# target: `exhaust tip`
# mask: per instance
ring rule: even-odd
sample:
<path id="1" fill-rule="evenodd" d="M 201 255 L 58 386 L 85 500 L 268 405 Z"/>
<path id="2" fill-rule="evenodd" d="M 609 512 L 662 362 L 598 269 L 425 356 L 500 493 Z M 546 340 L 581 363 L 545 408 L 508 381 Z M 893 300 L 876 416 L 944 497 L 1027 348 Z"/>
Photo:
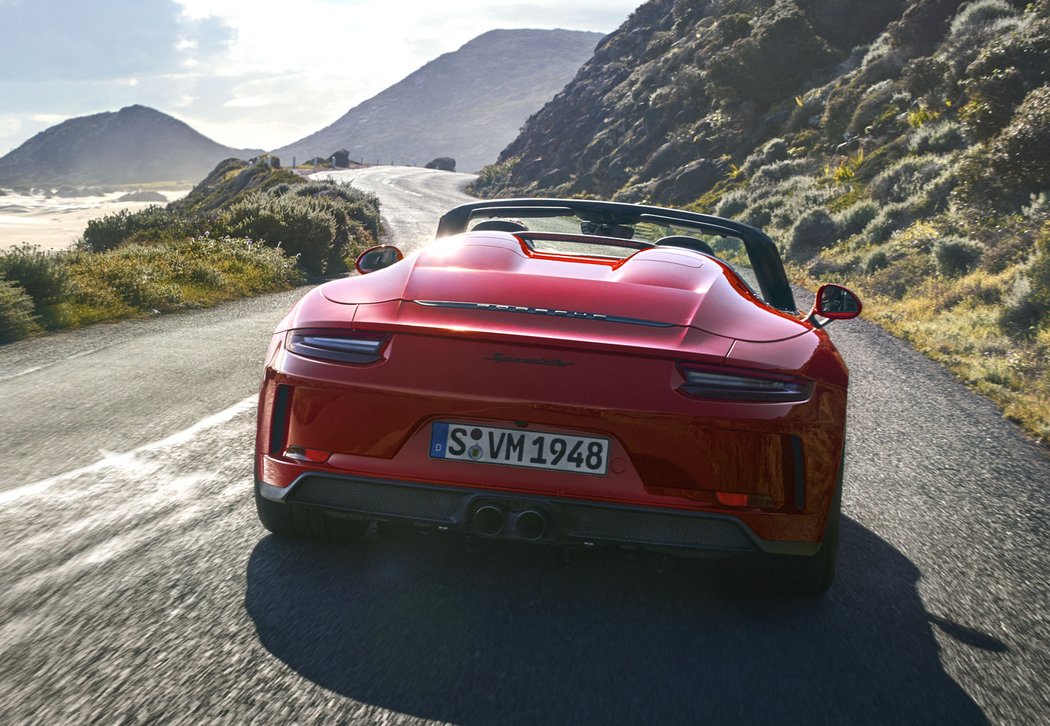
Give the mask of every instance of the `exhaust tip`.
<path id="1" fill-rule="evenodd" d="M 506 520 L 505 513 L 498 507 L 491 505 L 484 505 L 475 510 L 472 520 L 473 528 L 481 534 L 488 536 L 495 536 L 499 534 L 503 531 Z"/>
<path id="2" fill-rule="evenodd" d="M 523 512 L 516 518 L 516 529 L 518 534 L 524 539 L 534 541 L 541 539 L 546 534 L 547 528 L 547 521 L 545 516 L 539 511 L 530 509 Z"/>

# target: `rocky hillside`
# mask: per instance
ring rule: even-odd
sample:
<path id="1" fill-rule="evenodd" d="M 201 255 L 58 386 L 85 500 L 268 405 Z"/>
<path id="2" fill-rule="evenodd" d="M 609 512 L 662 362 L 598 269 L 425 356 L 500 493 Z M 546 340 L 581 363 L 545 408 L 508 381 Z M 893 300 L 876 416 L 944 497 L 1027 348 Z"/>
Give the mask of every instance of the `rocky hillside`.
<path id="1" fill-rule="evenodd" d="M 70 119 L 37 134 L 17 148 L 0 158 L 0 185 L 60 185 L 132 184 L 159 181 L 198 181 L 223 159 L 237 156 L 247 158 L 259 152 L 251 150 L 238 150 L 218 144 L 177 119 L 145 106 L 135 105 L 119 110 Z"/>
<path id="2" fill-rule="evenodd" d="M 1046 441 L 1050 436 L 1050 0 L 652 0 L 638 8 L 620 29 L 603 40 L 572 82 L 527 122 L 521 133 L 482 174 L 473 191 L 480 196 L 583 195 L 688 206 L 761 226 L 779 243 L 797 280 L 840 280 L 857 288 L 866 299 L 864 312 L 946 364 Z"/>
<path id="3" fill-rule="evenodd" d="M 763 161 L 796 160 L 796 171 L 808 160 L 839 165 L 843 156 L 865 150 L 867 175 L 912 153 L 910 141 L 939 127 L 962 148 L 986 142 L 1003 130 L 1026 96 L 1047 82 L 1047 3 L 999 0 L 964 3 L 955 0 L 654 0 L 640 7 L 617 32 L 607 37 L 568 87 L 528 121 L 519 137 L 500 154 L 499 166 L 488 169 L 477 190 L 483 193 L 518 193 L 551 190 L 680 203 L 693 201 L 731 174 L 740 182 Z M 1016 179 L 1010 190 L 1012 202 L 1047 186 L 1050 180 L 1037 174 Z M 779 138 L 772 155 L 752 156 L 765 143 Z M 1045 157 L 1030 164 L 1046 170 Z"/>
<path id="4" fill-rule="evenodd" d="M 300 162 L 318 156 L 325 158 L 343 147 L 349 150 L 351 158 L 365 162 L 423 164 L 436 157 L 454 157 L 459 171 L 475 171 L 496 160 L 499 151 L 515 137 L 527 116 L 552 98 L 591 56 L 601 34 L 563 30 L 493 30 L 474 39 L 455 52 L 444 54 L 374 97 L 358 105 L 328 127 L 274 152 L 289 164 L 293 156 Z"/>

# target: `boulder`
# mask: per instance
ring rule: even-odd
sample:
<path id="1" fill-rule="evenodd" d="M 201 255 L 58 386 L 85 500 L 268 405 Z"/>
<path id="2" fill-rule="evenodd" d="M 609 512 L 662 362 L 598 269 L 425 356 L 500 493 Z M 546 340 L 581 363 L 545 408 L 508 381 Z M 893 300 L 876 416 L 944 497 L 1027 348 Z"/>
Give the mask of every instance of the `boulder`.
<path id="1" fill-rule="evenodd" d="M 432 169 L 436 169 L 445 171 L 454 172 L 456 167 L 456 160 L 450 157 L 439 157 L 434 159 L 425 165 L 425 168 Z"/>

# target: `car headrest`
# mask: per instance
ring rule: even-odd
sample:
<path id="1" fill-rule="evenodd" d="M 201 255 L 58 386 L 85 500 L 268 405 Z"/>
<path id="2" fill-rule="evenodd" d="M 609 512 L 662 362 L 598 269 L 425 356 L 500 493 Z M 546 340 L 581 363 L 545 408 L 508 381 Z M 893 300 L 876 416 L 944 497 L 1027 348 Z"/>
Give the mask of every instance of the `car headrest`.
<path id="1" fill-rule="evenodd" d="M 688 249 L 714 257 L 715 253 L 709 244 L 702 240 L 682 235 L 674 235 L 661 238 L 654 243 L 658 246 L 668 246 Z"/>
<path id="2" fill-rule="evenodd" d="M 471 229 L 471 231 L 497 231 L 512 232 L 526 231 L 528 228 L 520 223 L 509 220 L 499 219 L 488 219 L 480 222 Z"/>

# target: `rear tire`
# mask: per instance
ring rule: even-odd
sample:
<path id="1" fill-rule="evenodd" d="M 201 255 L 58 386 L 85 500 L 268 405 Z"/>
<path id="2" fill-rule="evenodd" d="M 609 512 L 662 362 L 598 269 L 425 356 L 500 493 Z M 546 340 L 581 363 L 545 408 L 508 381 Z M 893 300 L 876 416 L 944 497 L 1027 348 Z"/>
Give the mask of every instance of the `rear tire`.
<path id="1" fill-rule="evenodd" d="M 294 538 L 304 538 L 350 542 L 360 541 L 366 534 L 368 527 L 368 521 L 343 518 L 317 510 L 269 500 L 261 495 L 256 483 L 255 494 L 256 509 L 260 521 L 267 530 L 279 536 Z"/>

